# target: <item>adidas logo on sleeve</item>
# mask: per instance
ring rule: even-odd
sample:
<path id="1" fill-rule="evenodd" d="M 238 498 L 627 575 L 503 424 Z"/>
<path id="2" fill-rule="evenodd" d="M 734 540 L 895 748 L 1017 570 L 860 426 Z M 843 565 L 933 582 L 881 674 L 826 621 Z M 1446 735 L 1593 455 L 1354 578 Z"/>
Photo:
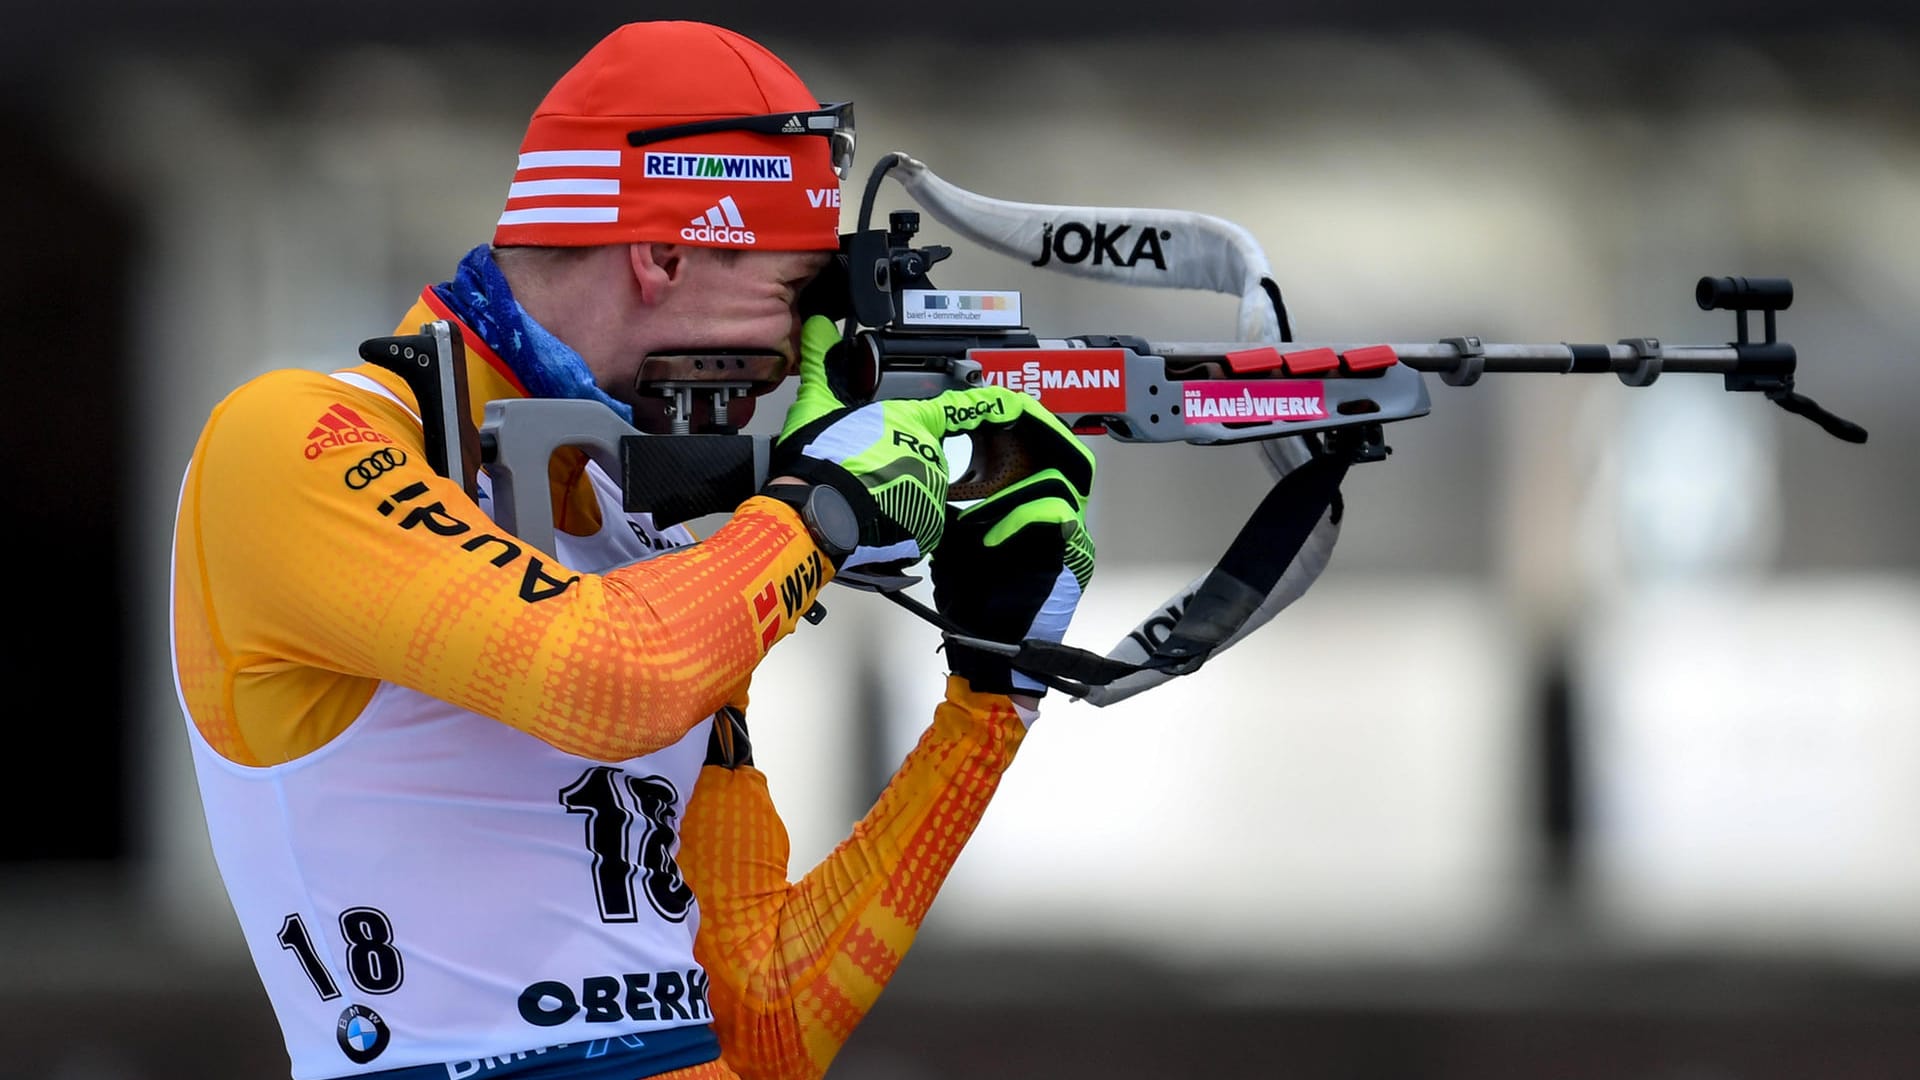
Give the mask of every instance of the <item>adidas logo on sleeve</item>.
<path id="1" fill-rule="evenodd" d="M 317 419 L 307 438 L 303 453 L 308 460 L 317 459 L 323 452 L 337 447 L 370 444 L 392 444 L 394 439 L 375 429 L 358 413 L 343 403 L 334 403 Z"/>
<path id="2" fill-rule="evenodd" d="M 755 232 L 746 228 L 737 205 L 731 196 L 722 196 L 715 205 L 707 209 L 703 215 L 692 218 L 688 227 L 681 229 L 680 234 L 686 240 L 719 244 L 754 245 L 756 241 Z"/>

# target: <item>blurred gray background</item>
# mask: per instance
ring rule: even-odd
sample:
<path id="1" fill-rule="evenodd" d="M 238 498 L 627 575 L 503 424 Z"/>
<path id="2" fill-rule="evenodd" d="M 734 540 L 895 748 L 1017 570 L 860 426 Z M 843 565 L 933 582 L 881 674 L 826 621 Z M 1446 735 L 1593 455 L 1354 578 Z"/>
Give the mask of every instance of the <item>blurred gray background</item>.
<path id="1" fill-rule="evenodd" d="M 9 7 L 0 40 L 4 342 L 18 390 L 8 437 L 29 487 L 12 504 L 16 771 L 0 846 L 0 1077 L 64 1080 L 285 1077 L 286 1058 L 209 858 L 165 657 L 166 550 L 180 471 L 207 410 L 238 381 L 276 366 L 340 367 L 493 229 L 526 118 L 552 80 L 609 28 L 635 17 L 702 17 L 758 36 L 826 98 L 859 102 L 861 170 L 897 148 L 965 187 L 1014 200 L 1194 209 L 1240 222 L 1265 245 L 1303 341 L 1727 341 L 1732 317 L 1694 307 L 1699 275 L 1789 276 L 1798 289 L 1781 334 L 1800 348 L 1800 389 L 1873 433 L 1854 447 L 1710 377 L 1671 375 L 1642 391 L 1603 377 L 1495 376 L 1468 390 L 1432 382 L 1434 415 L 1388 429 L 1395 454 L 1349 479 L 1347 528 L 1322 583 L 1280 620 L 1195 675 L 1111 709 L 1051 703 L 892 987 L 835 1066 L 838 1077 L 1202 1077 L 1703 1080 L 1920 1076 L 1920 433 L 1920 16 L 1907 4 L 1460 4 L 975 4 L 860 12 L 736 2 L 696 7 L 338 2 L 317 7 L 81 0 Z M 803 871 L 845 834 L 928 716 L 940 683 L 934 636 L 875 597 L 829 592 L 829 619 L 780 647 L 756 680 L 754 733 Z M 1102 649 L 1221 552 L 1266 485 L 1255 452 L 1100 442 L 1099 575 L 1069 641 Z M 945 287 L 1020 289 L 1035 330 L 1219 341 L 1234 325 L 1230 298 L 1066 281 L 959 244 L 930 223 L 922 238 L 962 248 L 934 277 Z M 911 205 L 889 184 L 880 210 Z"/>

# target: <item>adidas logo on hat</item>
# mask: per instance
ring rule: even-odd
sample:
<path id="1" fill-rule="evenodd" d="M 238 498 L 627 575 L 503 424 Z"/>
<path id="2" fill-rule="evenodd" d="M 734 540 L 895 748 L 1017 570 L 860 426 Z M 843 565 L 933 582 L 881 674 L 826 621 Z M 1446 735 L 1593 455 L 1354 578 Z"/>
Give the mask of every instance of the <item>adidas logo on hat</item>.
<path id="1" fill-rule="evenodd" d="M 755 232 L 746 229 L 737 205 L 731 196 L 724 196 L 702 215 L 691 218 L 689 226 L 680 230 L 681 237 L 686 240 L 725 245 L 754 245 L 756 241 Z"/>

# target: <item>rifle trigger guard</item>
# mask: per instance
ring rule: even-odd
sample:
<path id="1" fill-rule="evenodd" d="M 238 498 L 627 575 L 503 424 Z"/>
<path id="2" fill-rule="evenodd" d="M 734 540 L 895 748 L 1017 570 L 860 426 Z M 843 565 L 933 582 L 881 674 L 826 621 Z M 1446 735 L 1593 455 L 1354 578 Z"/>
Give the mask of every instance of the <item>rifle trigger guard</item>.
<path id="1" fill-rule="evenodd" d="M 1626 385 L 1632 387 L 1644 387 L 1653 383 L 1661 374 L 1663 363 L 1663 349 L 1659 339 L 1650 337 L 1622 338 L 1618 343 L 1633 348 L 1638 361 L 1635 367 L 1617 373 L 1620 380 Z"/>
<path id="2" fill-rule="evenodd" d="M 1443 338 L 1441 344 L 1451 345 L 1459 354 L 1460 358 L 1458 365 L 1441 373 L 1442 381 L 1448 385 L 1460 387 L 1469 386 L 1477 382 L 1484 372 L 1485 352 L 1481 339 L 1476 336 Z"/>

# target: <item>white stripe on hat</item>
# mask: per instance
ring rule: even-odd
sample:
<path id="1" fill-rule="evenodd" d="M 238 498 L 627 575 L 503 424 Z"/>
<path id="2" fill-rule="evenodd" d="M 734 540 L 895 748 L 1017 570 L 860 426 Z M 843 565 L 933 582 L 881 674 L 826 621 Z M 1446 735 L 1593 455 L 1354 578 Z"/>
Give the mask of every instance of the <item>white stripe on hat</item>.
<path id="1" fill-rule="evenodd" d="M 622 153 L 617 150 L 554 150 L 523 153 L 518 157 L 518 168 L 522 170 L 540 168 L 563 167 L 619 167 Z"/>
<path id="2" fill-rule="evenodd" d="M 718 207 L 714 207 L 709 209 L 706 213 L 706 219 L 708 224 L 717 227 L 724 224 L 724 219 Z"/>
<path id="3" fill-rule="evenodd" d="M 597 179 L 559 178 L 515 182 L 510 185 L 507 199 L 571 195 L 619 195 L 621 183 L 616 179 Z"/>
<path id="4" fill-rule="evenodd" d="M 744 224 L 736 204 L 731 196 L 723 196 L 718 202 L 717 208 L 724 211 L 727 223 L 734 228 L 741 228 Z M 720 224 L 716 220 L 715 225 Z"/>
<path id="5" fill-rule="evenodd" d="M 616 222 L 618 218 L 618 207 L 541 207 L 529 209 L 509 210 L 500 215 L 498 226 L 552 223 L 599 223 Z"/>

